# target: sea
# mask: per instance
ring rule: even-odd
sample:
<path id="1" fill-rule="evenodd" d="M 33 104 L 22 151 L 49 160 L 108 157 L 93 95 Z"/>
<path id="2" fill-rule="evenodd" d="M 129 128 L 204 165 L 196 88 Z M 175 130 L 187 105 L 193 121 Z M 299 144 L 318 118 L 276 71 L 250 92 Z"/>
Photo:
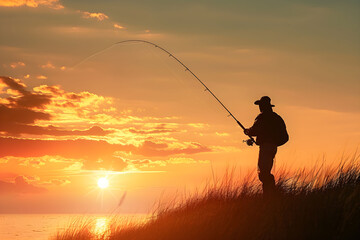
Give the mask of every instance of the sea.
<path id="1" fill-rule="evenodd" d="M 101 234 L 105 232 L 109 226 L 110 222 L 115 216 L 113 215 L 87 214 L 80 215 L 78 214 L 0 214 L 0 240 L 49 240 L 56 236 L 56 233 L 67 229 L 71 224 L 85 222 L 90 222 L 92 225 L 92 231 L 96 234 Z M 134 215 L 130 214 L 115 215 L 121 224 L 122 220 L 125 223 L 129 221 L 134 222 L 146 222 L 149 217 L 148 215 L 138 214 Z"/>

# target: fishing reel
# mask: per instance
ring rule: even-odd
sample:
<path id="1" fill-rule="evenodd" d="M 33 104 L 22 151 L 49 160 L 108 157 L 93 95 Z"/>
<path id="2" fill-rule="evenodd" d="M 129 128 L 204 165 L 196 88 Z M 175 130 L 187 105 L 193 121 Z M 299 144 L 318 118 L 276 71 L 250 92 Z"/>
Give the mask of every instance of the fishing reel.
<path id="1" fill-rule="evenodd" d="M 244 142 L 249 146 L 253 146 L 254 142 L 253 139 L 249 138 L 250 139 L 244 140 L 242 141 Z"/>

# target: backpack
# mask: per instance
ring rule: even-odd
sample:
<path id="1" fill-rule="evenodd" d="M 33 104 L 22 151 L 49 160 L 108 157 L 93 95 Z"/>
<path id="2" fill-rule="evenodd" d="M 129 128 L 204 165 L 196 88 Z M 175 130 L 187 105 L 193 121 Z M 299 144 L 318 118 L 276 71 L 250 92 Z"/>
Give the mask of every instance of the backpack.
<path id="1" fill-rule="evenodd" d="M 275 141 L 277 145 L 277 146 L 281 146 L 285 144 L 289 140 L 289 136 L 286 127 L 286 125 L 283 119 L 277 114 L 275 114 L 276 130 L 276 134 Z"/>

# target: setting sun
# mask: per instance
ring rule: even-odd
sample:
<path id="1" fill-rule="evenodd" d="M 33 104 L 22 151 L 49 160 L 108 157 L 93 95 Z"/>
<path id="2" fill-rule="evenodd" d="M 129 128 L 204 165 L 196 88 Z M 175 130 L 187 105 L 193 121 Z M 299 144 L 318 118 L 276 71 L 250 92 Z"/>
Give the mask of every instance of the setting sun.
<path id="1" fill-rule="evenodd" d="M 109 186 L 109 182 L 107 178 L 105 177 L 101 178 L 100 178 L 97 183 L 99 187 L 99 188 L 104 189 L 108 187 Z"/>

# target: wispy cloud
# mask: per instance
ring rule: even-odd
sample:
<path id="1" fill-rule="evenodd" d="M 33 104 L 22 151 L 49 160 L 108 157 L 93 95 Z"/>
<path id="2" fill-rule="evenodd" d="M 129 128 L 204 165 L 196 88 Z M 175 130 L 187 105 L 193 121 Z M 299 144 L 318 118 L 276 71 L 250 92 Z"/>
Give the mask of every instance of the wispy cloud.
<path id="1" fill-rule="evenodd" d="M 131 169 L 135 170 L 147 168 L 162 167 L 164 167 L 168 165 L 191 164 L 200 164 L 198 163 L 206 164 L 210 162 L 206 160 L 197 160 L 193 158 L 187 157 L 171 157 L 168 159 L 159 160 L 145 159 L 135 159 L 123 158 L 123 161 L 127 163 L 128 165 L 126 169 Z"/>
<path id="2" fill-rule="evenodd" d="M 27 65 L 23 62 L 19 61 L 20 62 L 14 62 L 9 65 L 10 67 L 14 69 L 19 67 L 23 67 Z"/>
<path id="3" fill-rule="evenodd" d="M 110 19 L 109 18 L 106 14 L 102 13 L 93 13 L 84 11 L 80 11 L 82 14 L 83 18 L 94 18 L 98 20 L 98 21 L 102 21 L 106 19 Z"/>
<path id="4" fill-rule="evenodd" d="M 142 134 L 146 135 L 155 134 L 167 134 L 179 131 L 175 129 L 170 127 L 167 127 L 166 124 L 160 124 L 152 128 L 148 129 L 143 129 L 145 128 L 139 129 L 131 128 L 130 127 L 129 132 L 137 134 Z"/>
<path id="5" fill-rule="evenodd" d="M 35 78 L 42 80 L 46 80 L 47 78 L 48 77 L 43 75 L 39 75 Z"/>
<path id="6" fill-rule="evenodd" d="M 42 6 L 48 7 L 54 9 L 63 9 L 64 7 L 60 2 L 59 0 L 0 0 L 0 7 L 20 7 L 24 6 L 34 8 Z"/>
<path id="7" fill-rule="evenodd" d="M 230 134 L 225 132 L 216 132 L 215 134 L 218 136 L 224 136 L 222 137 L 230 136 Z"/>
<path id="8" fill-rule="evenodd" d="M 114 26 L 114 28 L 119 29 L 124 29 L 126 28 L 116 23 L 112 26 Z"/>
<path id="9" fill-rule="evenodd" d="M 50 179 L 50 180 L 42 182 L 41 181 L 41 185 L 47 185 L 62 186 L 66 185 L 70 183 L 72 183 L 67 179 Z"/>
<path id="10" fill-rule="evenodd" d="M 25 194 L 42 193 L 47 191 L 45 188 L 37 187 L 29 183 L 28 182 L 26 178 L 22 176 L 17 176 L 14 180 L 14 182 L 8 182 L 0 181 L 0 193 L 18 193 Z"/>
<path id="11" fill-rule="evenodd" d="M 50 62 L 47 63 L 42 65 L 41 64 L 41 68 L 44 68 L 55 69 L 55 66 Z"/>
<path id="12" fill-rule="evenodd" d="M 50 62 L 45 63 L 47 64 L 40 65 L 41 68 L 46 69 L 55 69 L 53 70 L 57 69 L 63 71 L 67 69 L 66 66 L 62 66 L 56 65 L 49 61 Z"/>

